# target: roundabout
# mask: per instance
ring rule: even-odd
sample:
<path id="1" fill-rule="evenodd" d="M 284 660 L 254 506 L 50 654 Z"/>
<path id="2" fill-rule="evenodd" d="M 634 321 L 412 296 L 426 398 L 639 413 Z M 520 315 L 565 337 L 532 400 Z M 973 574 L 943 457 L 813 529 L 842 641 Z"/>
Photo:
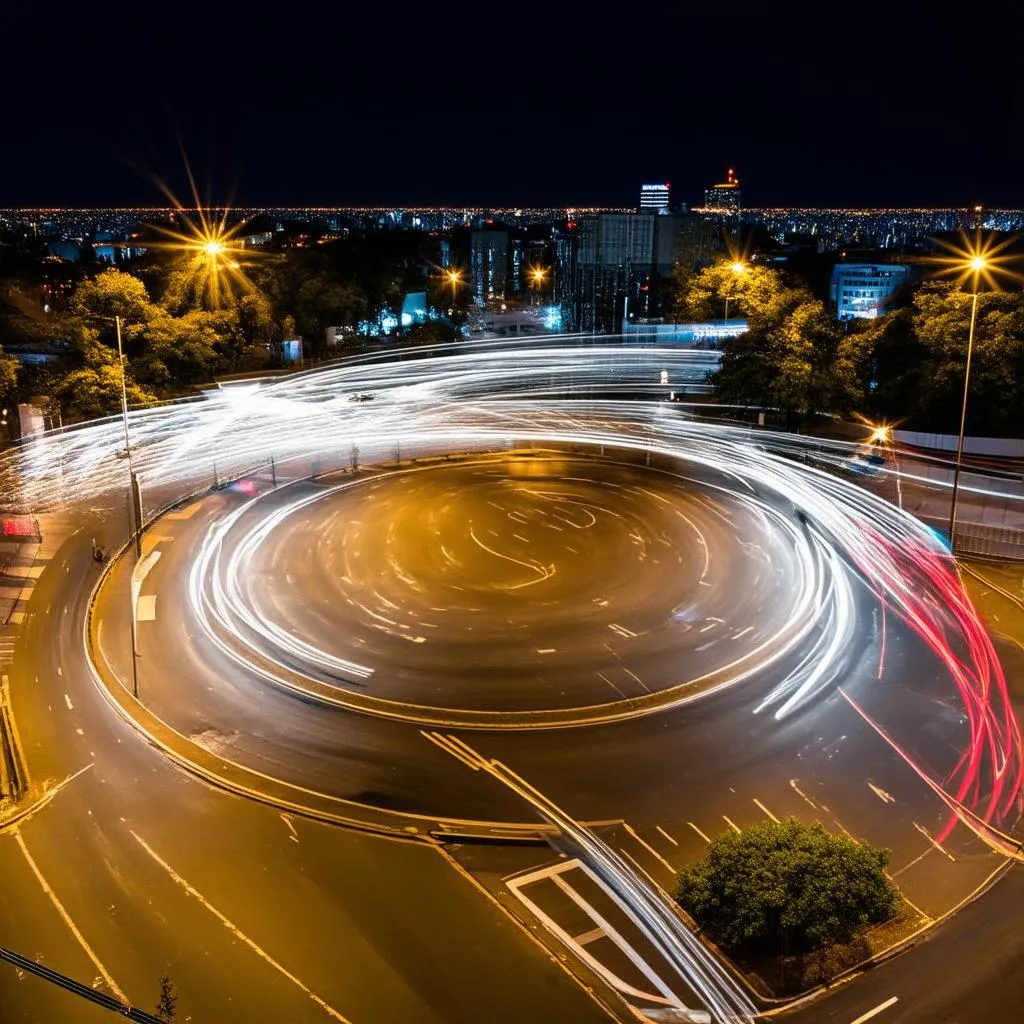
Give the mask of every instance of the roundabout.
<path id="1" fill-rule="evenodd" d="M 524 452 L 499 460 L 447 463 L 326 485 L 310 494 L 269 495 L 249 501 L 210 530 L 189 572 L 192 607 L 205 636 L 249 671 L 343 706 L 425 724 L 504 728 L 585 724 L 656 711 L 764 667 L 814 626 L 815 565 L 794 522 L 747 495 L 733 495 L 705 469 L 702 483 L 692 471 Z"/>
<path id="2" fill-rule="evenodd" d="M 561 359 L 574 376 L 631 373 L 639 379 L 668 356 L 589 349 L 578 363 L 548 351 L 519 367 L 501 354 L 336 370 L 269 383 L 250 394 L 148 412 L 136 423 L 148 516 L 138 561 L 128 548 L 100 570 L 89 559 L 88 533 L 69 540 L 68 582 L 81 588 L 73 601 L 48 569 L 38 608 L 65 607 L 60 634 L 48 634 L 44 616 L 25 621 L 31 650 L 60 652 L 44 670 L 57 699 L 39 686 L 41 723 L 58 707 L 92 716 L 72 744 L 36 742 L 34 758 L 91 796 L 81 815 L 106 807 L 96 863 L 127 864 L 140 852 L 201 891 L 213 884 L 189 858 L 200 803 L 276 827 L 289 859 L 287 893 L 332 874 L 334 859 L 305 860 L 311 829 L 433 851 L 530 929 L 542 921 L 551 955 L 565 956 L 551 889 L 560 858 L 578 867 L 557 876 L 583 900 L 608 900 L 647 938 L 651 968 L 672 995 L 569 943 L 582 972 L 637 1007 L 706 1005 L 721 1022 L 753 1017 L 752 995 L 707 957 L 658 896 L 717 832 L 791 814 L 890 848 L 901 889 L 925 926 L 996 878 L 1009 856 L 1021 798 L 1020 736 L 999 659 L 940 540 L 920 523 L 851 483 L 808 461 L 805 440 L 701 423 L 658 403 L 554 398 Z M 22 470 L 26 493 L 46 502 L 73 491 L 82 520 L 97 514 L 106 543 L 118 513 L 116 423 L 69 435 L 55 465 L 37 448 Z M 225 881 L 236 867 L 260 877 L 267 851 L 247 849 L 244 831 L 223 834 Z M 317 987 L 341 1002 L 353 997 L 324 974 Z M 166 805 L 195 826 L 178 838 Z M 344 394 L 356 384 L 375 401 L 349 403 Z M 161 803 L 149 803 L 148 776 L 160 779 Z M 214 489 L 202 460 L 217 450 Z M 49 835 L 33 816 L 27 835 Z"/>

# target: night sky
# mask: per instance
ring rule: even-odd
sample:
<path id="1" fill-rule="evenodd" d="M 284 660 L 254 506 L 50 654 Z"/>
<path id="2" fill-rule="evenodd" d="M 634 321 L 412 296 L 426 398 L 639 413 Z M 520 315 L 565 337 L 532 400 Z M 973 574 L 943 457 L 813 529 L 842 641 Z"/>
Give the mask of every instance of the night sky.
<path id="1" fill-rule="evenodd" d="M 4 14 L 0 63 L 4 79 L 0 206 L 163 205 L 158 179 L 185 201 L 184 149 L 206 203 L 250 205 L 634 205 L 641 181 L 672 181 L 674 198 L 699 205 L 703 188 L 736 167 L 746 205 L 1023 206 L 1024 27 L 1017 3 L 959 4 L 956 19 L 937 13 L 946 5 L 869 0 L 822 3 L 598 3 L 572 5 L 514 3 L 401 5 L 352 0 L 229 5 L 195 4 L 18 4 Z"/>

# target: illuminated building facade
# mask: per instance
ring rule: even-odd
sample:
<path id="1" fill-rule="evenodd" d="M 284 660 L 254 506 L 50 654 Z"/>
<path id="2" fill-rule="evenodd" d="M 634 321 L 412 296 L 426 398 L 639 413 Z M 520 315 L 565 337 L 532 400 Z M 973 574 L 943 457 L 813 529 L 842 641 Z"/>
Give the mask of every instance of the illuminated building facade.
<path id="1" fill-rule="evenodd" d="M 724 216 L 739 216 L 741 205 L 741 198 L 740 183 L 731 167 L 727 173 L 727 178 L 725 182 L 714 185 L 705 190 L 704 205 L 704 212 L 710 214 L 716 214 Z"/>
<path id="2" fill-rule="evenodd" d="M 641 189 L 639 208 L 640 213 L 653 212 L 668 212 L 670 208 L 670 182 L 652 184 L 642 184 Z"/>
<path id="3" fill-rule="evenodd" d="M 872 319 L 877 317 L 885 304 L 896 290 L 909 279 L 910 266 L 894 264 L 850 264 L 840 263 L 833 268 L 830 286 L 830 299 L 835 305 L 837 318 L 842 321 L 860 318 Z"/>
<path id="4" fill-rule="evenodd" d="M 499 300 L 506 297 L 509 283 L 509 271 L 510 237 L 507 231 L 485 229 L 472 231 L 470 246 L 470 270 L 474 297 L 478 306 L 482 309 L 489 300 Z"/>

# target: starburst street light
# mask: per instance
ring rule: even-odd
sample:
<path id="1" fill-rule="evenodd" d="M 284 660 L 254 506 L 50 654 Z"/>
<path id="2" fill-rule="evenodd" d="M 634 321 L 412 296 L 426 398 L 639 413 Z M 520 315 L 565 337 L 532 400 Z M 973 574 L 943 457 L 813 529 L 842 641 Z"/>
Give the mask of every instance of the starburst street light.
<path id="1" fill-rule="evenodd" d="M 729 264 L 729 268 L 737 277 L 745 273 L 746 269 L 746 264 L 738 259 Z M 725 308 L 724 323 L 728 322 L 728 311 L 730 296 L 727 290 L 725 297 Z"/>
<path id="2" fill-rule="evenodd" d="M 1007 265 L 1010 259 L 1003 251 L 1015 240 L 1011 237 L 997 243 L 992 236 L 985 238 L 979 229 L 972 239 L 962 232 L 960 245 L 939 241 L 948 254 L 931 261 L 938 265 L 937 274 L 954 277 L 959 285 L 970 284 L 971 308 L 960 424 L 952 489 L 949 534 L 950 549 L 955 555 L 955 536 L 959 483 L 961 471 L 971 364 L 975 331 L 979 293 L 983 283 L 987 290 L 997 290 L 999 285 L 997 275 L 1010 273 Z"/>
<path id="3" fill-rule="evenodd" d="M 202 298 L 207 306 L 214 309 L 233 304 L 239 294 L 253 291 L 253 286 L 243 268 L 243 259 L 250 255 L 239 235 L 244 227 L 243 223 L 232 225 L 227 224 L 229 210 L 224 210 L 218 218 L 211 218 L 206 210 L 185 211 L 179 207 L 181 231 L 155 225 L 166 240 L 155 243 L 154 248 L 180 253 L 183 258 L 183 268 L 189 288 Z"/>

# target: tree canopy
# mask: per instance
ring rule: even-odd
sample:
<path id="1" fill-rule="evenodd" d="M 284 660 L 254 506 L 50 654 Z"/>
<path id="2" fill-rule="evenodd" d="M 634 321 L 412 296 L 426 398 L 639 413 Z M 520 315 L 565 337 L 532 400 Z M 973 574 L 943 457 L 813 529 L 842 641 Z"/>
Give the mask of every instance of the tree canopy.
<path id="1" fill-rule="evenodd" d="M 808 825 L 791 818 L 782 822 L 764 821 L 739 831 L 721 834 L 711 842 L 707 857 L 681 872 L 675 898 L 715 942 L 728 949 L 758 949 L 770 952 L 800 953 L 851 940 L 863 927 L 890 919 L 897 910 L 900 895 L 885 873 L 889 852 L 841 835 L 830 834 L 819 824 Z"/>

